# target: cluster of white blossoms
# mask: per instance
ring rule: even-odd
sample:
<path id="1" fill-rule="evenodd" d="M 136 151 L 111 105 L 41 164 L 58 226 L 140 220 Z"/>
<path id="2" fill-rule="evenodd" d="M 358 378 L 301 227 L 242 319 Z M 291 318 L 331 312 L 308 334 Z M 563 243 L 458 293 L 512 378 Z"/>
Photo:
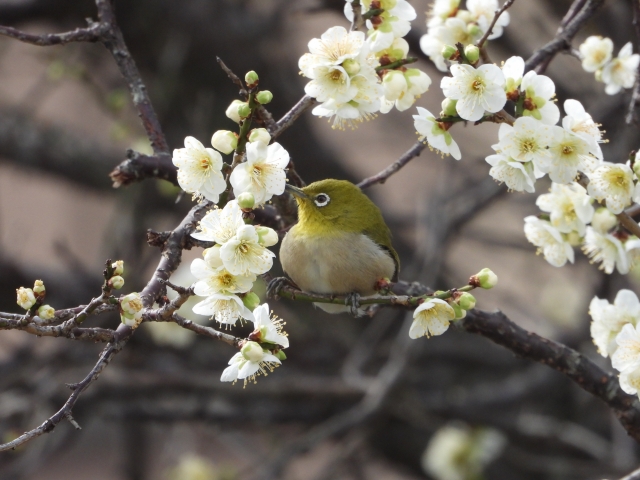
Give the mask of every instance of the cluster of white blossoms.
<path id="1" fill-rule="evenodd" d="M 614 303 L 610 304 L 607 300 L 594 297 L 590 304 L 589 311 L 592 318 L 591 329 L 591 336 L 601 355 L 605 357 L 611 357 L 612 365 L 619 372 L 620 386 L 628 394 L 640 394 L 640 302 L 635 293 L 629 290 L 620 290 L 616 296 Z"/>
<path id="2" fill-rule="evenodd" d="M 305 87 L 305 93 L 322 103 L 313 109 L 313 115 L 333 118 L 333 127 L 343 129 L 345 125 L 353 128 L 360 122 L 373 118 L 377 112 L 387 113 L 395 106 L 400 112 L 409 109 L 418 97 L 429 89 L 431 80 L 427 74 L 418 69 L 404 67 L 409 50 L 408 43 L 402 38 L 410 31 L 410 21 L 416 18 L 416 10 L 405 0 L 364 0 L 356 7 L 348 0 L 345 5 L 345 15 L 350 21 L 354 21 L 353 8 L 361 8 L 361 14 L 376 12 L 367 18 L 368 32 L 351 31 L 339 26 L 330 28 L 319 38 L 312 39 L 308 45 L 310 53 L 305 53 L 299 60 L 300 73 L 311 80 Z"/>
<path id="3" fill-rule="evenodd" d="M 632 45 L 630 41 L 622 47 L 617 57 L 613 57 L 614 44 L 610 38 L 598 36 L 590 36 L 579 47 L 583 69 L 588 72 L 594 72 L 597 80 L 606 84 L 605 92 L 610 95 L 614 95 L 620 92 L 621 88 L 629 88 L 633 87 L 636 77 L 638 66 L 640 62 L 640 54 L 632 54 Z"/>
<path id="4" fill-rule="evenodd" d="M 464 46 L 475 44 L 485 34 L 499 7 L 498 0 L 466 0 L 466 10 L 460 8 L 460 0 L 435 0 L 428 14 L 427 22 L 428 30 L 427 34 L 423 35 L 420 41 L 420 46 L 422 50 L 434 63 L 439 70 L 446 72 L 449 64 L 443 55 L 443 49 L 450 48 L 460 42 Z M 493 27 L 489 40 L 502 36 L 503 28 L 509 24 L 510 18 L 508 12 L 503 12 Z"/>

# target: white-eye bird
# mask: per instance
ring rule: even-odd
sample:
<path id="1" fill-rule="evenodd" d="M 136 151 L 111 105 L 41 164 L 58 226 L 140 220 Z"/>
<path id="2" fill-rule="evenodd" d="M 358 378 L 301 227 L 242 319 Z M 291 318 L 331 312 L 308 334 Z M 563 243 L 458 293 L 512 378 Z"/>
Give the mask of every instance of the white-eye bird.
<path id="1" fill-rule="evenodd" d="M 301 189 L 287 184 L 287 190 L 294 196 L 298 206 L 298 223 L 292 227 L 283 239 L 280 249 L 280 259 L 284 271 L 301 290 L 321 294 L 348 295 L 348 301 L 354 302 L 350 309 L 341 305 L 317 303 L 318 307 L 330 313 L 338 313 L 350 310 L 356 315 L 358 296 L 374 295 L 381 281 L 387 280 L 396 281 L 399 269 L 399 258 L 391 243 L 391 234 L 377 206 L 355 184 L 342 180 L 328 179 L 313 183 Z"/>

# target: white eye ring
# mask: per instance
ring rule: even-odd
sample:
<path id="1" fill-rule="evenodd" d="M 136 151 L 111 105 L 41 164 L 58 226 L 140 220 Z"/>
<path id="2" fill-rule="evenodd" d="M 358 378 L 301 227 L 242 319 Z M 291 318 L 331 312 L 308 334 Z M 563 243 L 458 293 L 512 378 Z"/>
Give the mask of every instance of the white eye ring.
<path id="1" fill-rule="evenodd" d="M 326 194 L 325 193 L 321 193 L 317 195 L 316 195 L 314 199 L 314 201 L 315 205 L 319 207 L 323 207 L 327 205 L 330 201 L 330 197 Z"/>

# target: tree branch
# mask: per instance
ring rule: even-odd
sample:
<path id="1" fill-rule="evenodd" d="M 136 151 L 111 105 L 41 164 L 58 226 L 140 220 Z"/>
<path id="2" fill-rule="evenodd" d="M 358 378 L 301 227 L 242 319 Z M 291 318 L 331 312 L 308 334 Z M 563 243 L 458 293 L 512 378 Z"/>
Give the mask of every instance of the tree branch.
<path id="1" fill-rule="evenodd" d="M 362 180 L 358 185 L 361 189 L 365 189 L 377 183 L 384 184 L 388 178 L 397 172 L 414 158 L 418 156 L 427 145 L 426 141 L 418 141 L 406 152 L 397 160 L 386 168 L 377 174 Z"/>
<path id="2" fill-rule="evenodd" d="M 56 34 L 41 34 L 43 35 L 30 34 L 8 26 L 0 26 L 0 35 L 6 36 L 20 41 L 26 43 L 38 46 L 45 46 L 62 45 L 74 42 L 99 42 L 105 26 L 103 24 L 92 22 L 88 28 L 78 28 L 72 31 Z"/>
<path id="3" fill-rule="evenodd" d="M 113 183 L 113 187 L 117 188 L 123 185 L 125 186 L 133 183 L 142 181 L 148 178 L 155 178 L 168 181 L 177 186 L 178 186 L 177 175 L 177 167 L 173 164 L 171 155 L 167 154 L 160 154 L 151 156 L 142 154 L 129 149 L 127 152 L 127 159 L 115 167 L 109 175 Z"/>
<path id="4" fill-rule="evenodd" d="M 308 109 L 317 104 L 317 101 L 312 97 L 305 95 L 279 120 L 276 123 L 274 128 L 269 131 L 273 139 L 277 138 L 279 136 L 288 128 Z"/>
<path id="5" fill-rule="evenodd" d="M 506 10 L 512 6 L 515 0 L 507 0 L 500 9 L 496 11 L 493 19 L 487 30 L 477 44 L 478 48 L 482 48 L 490 35 L 491 35 L 493 28 L 499 18 Z"/>

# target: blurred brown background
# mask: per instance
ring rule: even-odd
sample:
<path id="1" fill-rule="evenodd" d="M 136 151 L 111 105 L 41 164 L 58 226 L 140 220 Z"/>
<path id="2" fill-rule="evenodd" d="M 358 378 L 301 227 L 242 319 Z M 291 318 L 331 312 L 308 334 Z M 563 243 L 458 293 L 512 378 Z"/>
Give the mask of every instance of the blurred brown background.
<path id="1" fill-rule="evenodd" d="M 638 463 L 638 449 L 603 405 L 557 373 L 521 359 L 486 340 L 452 329 L 442 337 L 417 340 L 407 347 L 395 339 L 405 313 L 383 309 L 374 320 L 329 315 L 285 300 L 270 305 L 284 320 L 292 343 L 285 366 L 246 389 L 218 382 L 233 349 L 167 325 L 145 325 L 73 409 L 82 431 L 65 424 L 16 452 L 0 453 L 0 478 L 10 480 L 111 480 L 273 478 L 296 479 L 426 479 L 419 460 L 433 433 L 453 419 L 499 430 L 509 443 L 484 476 L 489 479 L 596 479 L 618 477 Z M 99 292 L 102 265 L 107 258 L 126 260 L 126 292 L 139 290 L 156 264 L 159 252 L 145 244 L 145 230 L 173 229 L 193 203 L 186 197 L 176 204 L 177 188 L 157 180 L 113 190 L 107 173 L 124 158 L 126 149 L 150 149 L 112 58 L 100 45 L 84 44 L 39 48 L 0 38 L 0 311 L 18 312 L 14 289 L 44 279 L 50 304 L 59 309 L 85 303 Z M 604 276 L 577 251 L 575 264 L 556 269 L 537 256 L 523 236 L 523 217 L 537 212 L 536 195 L 509 193 L 490 179 L 484 158 L 497 140 L 497 125 L 457 126 L 451 132 L 462 148 L 460 163 L 427 150 L 386 183 L 367 192 L 383 210 L 403 262 L 403 280 L 424 282 L 437 289 L 459 286 L 482 267 L 491 267 L 501 279 L 498 288 L 477 294 L 479 309 L 500 309 L 525 328 L 572 346 L 608 368 L 589 340 L 587 306 L 594 294 L 611 300 L 619 288 L 638 289 L 633 277 Z M 342 1 L 230 0 L 140 0 L 116 2 L 119 24 L 146 83 L 171 147 L 179 149 L 186 134 L 207 143 L 215 130 L 233 128 L 223 111 L 238 92 L 215 63 L 218 55 L 239 75 L 256 69 L 263 87 L 275 93 L 270 110 L 278 119 L 303 95 L 304 79 L 298 75 L 297 63 L 309 40 L 335 25 L 346 25 Z M 37 425 L 60 407 L 69 394 L 64 384 L 80 380 L 93 365 L 102 346 L 12 332 L 0 332 L 0 433 L 5 439 Z M 306 182 L 333 177 L 358 181 L 383 169 L 416 142 L 411 111 L 381 115 L 355 131 L 339 132 L 308 112 L 280 138 Z M 638 145 L 637 126 L 623 126 L 629 92 L 610 98 L 574 57 L 558 55 L 546 73 L 556 82 L 558 99 L 578 98 L 606 131 L 605 159 L 619 163 Z M 516 1 L 510 11 L 512 24 L 488 48 L 496 63 L 516 54 L 525 57 L 551 39 L 570 1 Z M 82 25 L 96 12 L 90 0 L 0 0 L 0 23 L 36 33 L 67 31 Z M 591 33 L 612 37 L 617 51 L 633 37 L 630 1 L 610 1 L 576 38 L 574 48 Z M 438 113 L 442 95 L 439 86 L 441 75 L 418 50 L 429 2 L 411 0 L 419 15 L 407 39 L 434 85 L 416 104 Z M 401 348 L 407 348 L 401 372 L 373 411 L 360 402 L 371 382 L 380 381 Z M 205 476 L 191 477 L 174 469 L 190 459 Z M 185 252 L 183 279 L 188 285 L 188 264 L 200 251 Z M 118 318 L 99 317 L 91 325 L 116 326 Z M 541 180 L 536 192 L 545 193 L 549 184 Z"/>

